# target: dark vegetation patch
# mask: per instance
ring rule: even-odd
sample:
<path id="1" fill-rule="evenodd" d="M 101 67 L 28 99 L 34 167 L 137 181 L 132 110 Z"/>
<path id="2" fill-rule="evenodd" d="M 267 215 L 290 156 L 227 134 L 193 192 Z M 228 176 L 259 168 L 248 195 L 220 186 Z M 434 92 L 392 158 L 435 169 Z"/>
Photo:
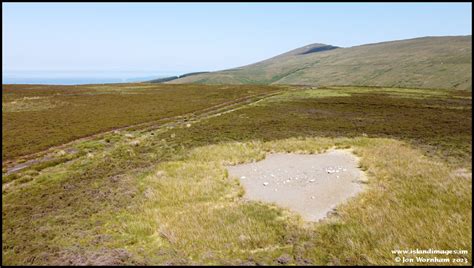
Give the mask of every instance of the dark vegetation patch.
<path id="1" fill-rule="evenodd" d="M 206 71 L 202 72 L 196 72 L 188 73 L 181 75 L 167 77 L 155 79 L 154 80 L 146 81 L 149 83 L 162 83 L 170 81 L 177 79 L 199 74 L 210 73 L 209 72 L 204 72 Z"/>
<path id="2" fill-rule="evenodd" d="M 339 48 L 340 47 L 330 45 L 326 45 L 324 46 L 316 47 L 308 50 L 302 53 L 299 54 L 301 55 L 313 53 L 325 51 L 331 50 Z"/>
<path id="3" fill-rule="evenodd" d="M 372 93 L 370 94 L 354 94 L 350 97 L 331 97 L 303 99 L 272 103 L 268 105 L 254 106 L 208 120 L 190 129 L 176 129 L 175 133 L 181 144 L 194 145 L 203 145 L 226 141 L 246 141 L 256 139 L 267 141 L 299 136 L 352 137 L 366 135 L 373 137 L 388 137 L 408 141 L 423 148 L 427 152 L 438 155 L 454 163 L 459 161 L 470 162 L 471 158 L 472 130 L 472 99 L 432 98 L 417 99 L 388 96 L 381 94 Z"/>
<path id="4" fill-rule="evenodd" d="M 114 84 L 114 85 L 55 86 L 15 85 L 3 85 L 2 105 L 8 104 L 15 105 L 26 98 L 28 102 L 34 103 L 45 98 L 49 99 L 49 103 L 61 103 L 61 105 L 50 105 L 39 110 L 37 106 L 32 110 L 25 110 L 8 112 L 2 111 L 2 160 L 9 159 L 43 150 L 51 146 L 62 144 L 79 138 L 117 128 L 161 119 L 192 112 L 238 98 L 260 93 L 269 92 L 277 89 L 273 87 L 237 86 L 230 87 L 225 86 L 189 85 Z"/>
<path id="5" fill-rule="evenodd" d="M 169 76 L 171 77 L 167 77 L 155 79 L 148 81 L 150 83 L 162 83 L 174 80 L 180 78 L 179 76 Z"/>

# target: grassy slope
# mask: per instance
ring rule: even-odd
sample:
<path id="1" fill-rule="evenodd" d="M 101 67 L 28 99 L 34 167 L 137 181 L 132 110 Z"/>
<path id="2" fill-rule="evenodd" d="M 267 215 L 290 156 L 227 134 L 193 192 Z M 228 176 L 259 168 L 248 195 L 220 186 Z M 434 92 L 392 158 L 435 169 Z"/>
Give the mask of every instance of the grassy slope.
<path id="1" fill-rule="evenodd" d="M 155 264 L 159 263 L 178 264 L 281 264 L 394 264 L 393 249 L 418 248 L 463 249 L 472 251 L 472 177 L 467 178 L 452 171 L 460 167 L 470 169 L 472 121 L 470 95 L 462 92 L 365 88 L 331 88 L 326 90 L 299 89 L 260 101 L 243 109 L 186 125 L 149 132 L 117 132 L 105 137 L 113 141 L 110 147 L 86 147 L 88 153 L 75 160 L 37 172 L 28 170 L 3 189 L 2 202 L 3 264 Z M 338 215 L 321 224 L 309 225 L 302 223 L 298 216 L 274 206 L 240 200 L 243 190 L 233 178 L 228 178 L 222 165 L 261 159 L 265 152 L 281 151 L 314 153 L 332 147 L 352 147 L 361 158 L 361 165 L 369 177 L 368 191 L 338 209 Z M 395 138 L 406 142 L 369 136 Z M 370 137 L 360 137 L 364 133 Z"/>
<path id="2" fill-rule="evenodd" d="M 243 97 L 272 91 L 276 88 L 244 86 L 238 87 L 191 85 L 182 85 L 178 86 L 168 85 L 145 84 L 63 86 L 25 85 L 2 85 L 2 160 L 8 159 L 35 152 L 82 137 L 112 129 L 161 119 L 184 114 Z"/>
<path id="3" fill-rule="evenodd" d="M 285 84 L 308 85 L 344 85 L 431 88 L 472 89 L 472 36 L 458 36 L 456 37 L 429 37 L 373 44 L 359 46 L 306 54 L 294 53 L 304 50 L 304 47 L 262 62 L 238 68 L 194 76 L 175 80 L 169 83 L 241 84 Z"/>

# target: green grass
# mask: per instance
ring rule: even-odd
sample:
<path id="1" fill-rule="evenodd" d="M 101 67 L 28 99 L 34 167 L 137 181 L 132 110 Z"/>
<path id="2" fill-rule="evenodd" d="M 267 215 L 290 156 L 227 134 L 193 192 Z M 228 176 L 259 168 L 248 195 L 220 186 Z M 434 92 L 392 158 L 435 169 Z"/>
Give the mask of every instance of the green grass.
<path id="1" fill-rule="evenodd" d="M 260 84 L 303 85 L 322 86 L 337 85 L 374 86 L 391 87 L 472 90 L 472 36 L 444 36 L 442 37 L 427 37 L 370 44 L 306 54 L 300 54 L 308 48 L 306 46 L 257 63 L 236 68 L 181 78 L 168 82 L 173 84 L 192 83 L 215 84 Z"/>
<path id="2" fill-rule="evenodd" d="M 291 93 L 269 98 L 228 113 L 188 121 L 150 131 L 122 131 L 108 134 L 100 139 L 81 142 L 74 146 L 80 153 L 73 160 L 36 170 L 32 167 L 21 172 L 2 188 L 2 204 L 3 264 L 276 264 L 282 260 L 288 264 L 395 264 L 391 250 L 410 248 L 465 249 L 472 253 L 472 177 L 457 176 L 454 170 L 461 167 L 470 171 L 472 119 L 470 94 L 449 91 L 440 95 L 426 91 L 405 93 L 400 89 L 387 90 L 395 93 L 385 94 L 380 88 L 361 89 L 360 94 L 353 89 L 325 89 L 345 95 L 321 97 L 314 89 L 295 88 Z M 339 207 L 336 216 L 321 224 L 306 224 L 295 214 L 272 205 L 242 201 L 243 189 L 234 178 L 229 178 L 223 165 L 259 160 L 268 152 L 318 153 L 332 147 L 352 148 L 361 160 L 360 164 L 369 177 L 368 190 L 350 202 Z M 407 97 L 410 93 L 423 96 Z"/>

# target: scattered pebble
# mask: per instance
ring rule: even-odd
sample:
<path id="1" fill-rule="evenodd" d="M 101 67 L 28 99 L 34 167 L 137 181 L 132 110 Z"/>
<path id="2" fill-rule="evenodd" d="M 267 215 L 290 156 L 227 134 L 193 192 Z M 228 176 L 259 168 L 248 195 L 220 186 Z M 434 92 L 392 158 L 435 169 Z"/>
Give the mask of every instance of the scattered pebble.
<path id="1" fill-rule="evenodd" d="M 323 155 L 314 155 L 315 161 L 306 156 L 294 154 L 288 156 L 283 154 L 267 155 L 265 159 L 260 162 L 244 164 L 233 167 L 229 167 L 229 173 L 232 177 L 232 171 L 239 178 L 243 178 L 249 174 L 246 180 L 241 180 L 243 186 L 246 187 L 246 195 L 248 199 L 279 204 L 301 213 L 304 218 L 311 221 L 326 217 L 325 213 L 332 208 L 333 205 L 344 201 L 349 197 L 361 190 L 362 186 L 351 182 L 352 177 L 357 178 L 356 167 L 353 172 L 351 167 L 355 165 L 356 158 L 352 159 L 348 158 L 345 152 L 328 153 L 331 158 L 326 160 Z M 335 189 L 334 194 L 327 194 L 328 189 Z M 342 159 L 336 158 L 336 153 L 341 155 Z M 294 165 L 287 165 L 289 161 Z M 345 189 L 351 190 L 345 193 Z M 263 191 L 262 186 L 267 189 Z M 290 158 L 294 156 L 294 160 Z M 316 203 L 316 196 L 318 199 Z"/>
<path id="2" fill-rule="evenodd" d="M 241 179 L 245 179 L 247 177 L 245 176 L 241 176 Z"/>
<path id="3" fill-rule="evenodd" d="M 335 168 L 331 167 L 327 168 L 324 170 L 329 174 L 342 172 L 340 171 L 346 171 L 347 169 L 340 167 Z"/>

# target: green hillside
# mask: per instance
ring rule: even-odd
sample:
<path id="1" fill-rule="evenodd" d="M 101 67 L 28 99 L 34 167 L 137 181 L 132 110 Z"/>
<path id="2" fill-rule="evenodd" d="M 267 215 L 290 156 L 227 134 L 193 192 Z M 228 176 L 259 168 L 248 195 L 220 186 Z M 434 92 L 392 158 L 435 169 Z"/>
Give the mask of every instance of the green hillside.
<path id="1" fill-rule="evenodd" d="M 167 83 L 237 84 L 283 84 L 325 86 L 335 85 L 380 86 L 391 87 L 438 88 L 472 90 L 472 36 L 446 36 L 444 37 L 425 37 L 413 39 L 370 44 L 346 48 L 339 48 L 322 44 L 315 44 L 296 49 L 264 61 L 237 68 L 176 79 Z"/>

